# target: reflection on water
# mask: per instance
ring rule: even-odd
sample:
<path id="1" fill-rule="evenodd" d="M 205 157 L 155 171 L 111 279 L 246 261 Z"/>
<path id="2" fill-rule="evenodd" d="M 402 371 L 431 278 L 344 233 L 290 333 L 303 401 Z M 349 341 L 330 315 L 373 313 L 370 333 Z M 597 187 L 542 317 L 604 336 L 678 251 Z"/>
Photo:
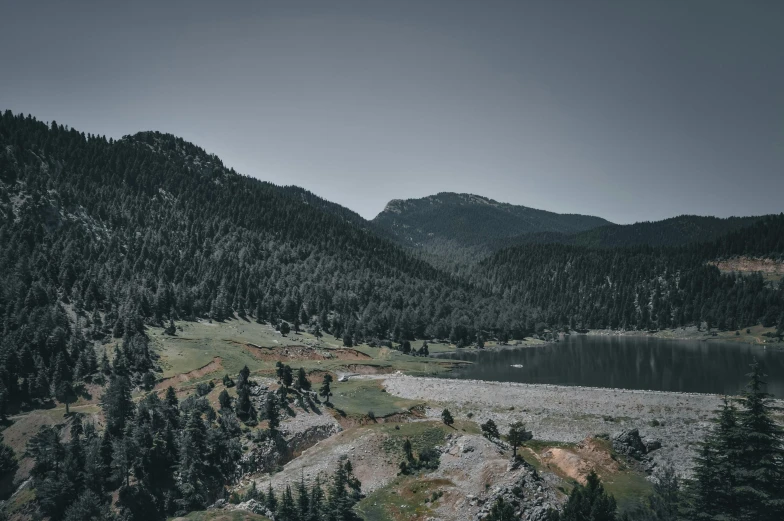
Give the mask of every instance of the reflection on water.
<path id="1" fill-rule="evenodd" d="M 784 398 L 784 351 L 748 345 L 678 340 L 668 340 L 644 337 L 609 337 L 573 335 L 560 343 L 534 348 L 507 349 L 499 351 L 459 351 L 445 357 L 476 362 L 455 371 L 453 376 L 459 378 L 504 381 L 670 391 L 733 394 L 738 394 L 747 381 L 746 374 L 755 356 L 767 374 L 768 390 L 778 398 Z"/>

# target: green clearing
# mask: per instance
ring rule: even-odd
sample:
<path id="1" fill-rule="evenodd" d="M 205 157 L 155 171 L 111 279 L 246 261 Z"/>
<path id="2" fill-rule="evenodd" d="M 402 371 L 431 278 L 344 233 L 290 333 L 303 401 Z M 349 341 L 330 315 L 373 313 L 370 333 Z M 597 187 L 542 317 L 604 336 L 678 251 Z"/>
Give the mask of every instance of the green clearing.
<path id="1" fill-rule="evenodd" d="M 159 355 L 164 378 L 184 374 L 205 367 L 215 359 L 220 358 L 220 368 L 212 372 L 193 376 L 188 381 L 189 385 L 221 376 L 226 373 L 235 376 L 246 364 L 255 374 L 274 374 L 276 359 L 295 368 L 303 367 L 308 371 L 329 371 L 335 373 L 363 372 L 368 373 L 388 373 L 399 371 L 409 374 L 434 375 L 448 370 L 454 362 L 410 356 L 389 348 L 375 348 L 363 344 L 351 348 L 361 354 L 355 358 L 336 356 L 322 360 L 306 359 L 288 356 L 283 352 L 290 347 L 315 349 L 322 353 L 331 354 L 331 350 L 343 348 L 341 341 L 327 334 L 319 338 L 305 332 L 297 333 L 292 332 L 284 337 L 271 326 L 241 319 L 235 319 L 222 322 L 177 322 L 178 331 L 175 336 L 166 335 L 161 328 L 150 328 L 148 332 L 153 348 Z M 363 353 L 370 358 L 360 358 Z"/>
<path id="2" fill-rule="evenodd" d="M 615 497 L 618 507 L 620 513 L 628 511 L 645 501 L 648 496 L 653 492 L 653 486 L 642 473 L 630 469 L 626 469 L 612 474 L 598 473 L 606 490 Z"/>
<path id="3" fill-rule="evenodd" d="M 36 498 L 35 491 L 32 487 L 28 486 L 6 501 L 4 513 L 11 519 L 18 518 L 25 519 L 24 512 L 28 509 L 30 505 Z"/>
<path id="4" fill-rule="evenodd" d="M 431 449 L 443 443 L 447 434 L 455 431 L 441 422 L 433 421 L 422 421 L 420 422 L 414 422 L 395 424 L 383 424 L 379 426 L 379 430 L 388 436 L 383 443 L 383 448 L 385 452 L 402 456 L 405 439 L 410 439 L 414 452 L 419 452 L 427 449 Z"/>
<path id="5" fill-rule="evenodd" d="M 375 380 L 350 380 L 346 382 L 333 382 L 331 386 L 333 394 L 331 401 L 335 409 L 342 411 L 348 416 L 367 416 L 370 411 L 378 418 L 409 411 L 413 407 L 422 403 L 414 401 L 396 397 L 384 391 L 380 383 Z"/>

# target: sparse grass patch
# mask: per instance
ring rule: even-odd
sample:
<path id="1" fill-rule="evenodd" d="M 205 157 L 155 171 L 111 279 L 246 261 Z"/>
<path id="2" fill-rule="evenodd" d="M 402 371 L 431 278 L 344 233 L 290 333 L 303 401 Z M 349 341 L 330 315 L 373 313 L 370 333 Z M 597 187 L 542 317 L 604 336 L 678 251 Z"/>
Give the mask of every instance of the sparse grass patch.
<path id="1" fill-rule="evenodd" d="M 431 507 L 440 497 L 441 488 L 455 485 L 450 481 L 442 479 L 425 479 L 415 476 L 400 476 L 386 486 L 371 493 L 355 507 L 357 511 L 364 519 L 376 521 L 396 521 L 423 520 L 431 515 Z"/>
<path id="2" fill-rule="evenodd" d="M 16 514 L 20 513 L 25 510 L 27 506 L 34 501 L 36 497 L 34 489 L 29 486 L 18 493 L 6 502 L 5 512 L 11 519 Z"/>
<path id="3" fill-rule="evenodd" d="M 269 521 L 267 517 L 242 511 L 234 511 L 232 512 L 220 510 L 213 510 L 209 511 L 205 511 L 193 512 L 184 517 L 169 518 L 169 521 Z"/>
<path id="4" fill-rule="evenodd" d="M 407 437 L 411 442 L 414 452 L 419 452 L 428 449 L 432 449 L 444 441 L 447 431 L 451 432 L 453 430 L 442 423 L 433 421 L 434 422 L 414 422 L 391 425 L 391 424 L 381 426 L 383 432 L 387 433 L 388 437 L 383 443 L 382 446 L 385 452 L 396 454 L 403 454 L 403 444 Z"/>
<path id="5" fill-rule="evenodd" d="M 611 474 L 599 473 L 601 479 L 607 491 L 613 495 L 617 501 L 619 512 L 623 513 L 632 509 L 643 502 L 653 490 L 653 486 L 642 473 L 629 469 Z"/>
<path id="6" fill-rule="evenodd" d="M 344 382 L 333 382 L 332 387 L 333 395 L 330 400 L 336 409 L 344 411 L 347 416 L 357 416 L 366 417 L 369 410 L 374 412 L 374 419 L 397 413 L 407 412 L 412 407 L 421 403 L 415 401 L 399 398 L 384 392 L 379 381 L 375 380 L 363 380 L 357 379 Z"/>

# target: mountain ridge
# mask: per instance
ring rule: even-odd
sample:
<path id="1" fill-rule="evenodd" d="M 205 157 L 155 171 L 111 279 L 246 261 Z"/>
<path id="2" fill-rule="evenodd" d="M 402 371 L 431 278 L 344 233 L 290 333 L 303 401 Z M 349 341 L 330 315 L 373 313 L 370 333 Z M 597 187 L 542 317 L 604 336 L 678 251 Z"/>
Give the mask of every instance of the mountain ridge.
<path id="1" fill-rule="evenodd" d="M 526 233 L 539 232 L 577 232 L 612 223 L 602 218 L 577 214 L 563 214 L 495 201 L 486 197 L 467 193 L 441 192 L 435 195 L 413 199 L 396 199 L 389 202 L 381 213 L 371 220 L 376 227 L 401 244 L 419 249 L 431 258 L 450 256 L 470 263 L 472 258 L 481 257 L 489 253 L 488 243 L 496 240 L 507 239 Z"/>

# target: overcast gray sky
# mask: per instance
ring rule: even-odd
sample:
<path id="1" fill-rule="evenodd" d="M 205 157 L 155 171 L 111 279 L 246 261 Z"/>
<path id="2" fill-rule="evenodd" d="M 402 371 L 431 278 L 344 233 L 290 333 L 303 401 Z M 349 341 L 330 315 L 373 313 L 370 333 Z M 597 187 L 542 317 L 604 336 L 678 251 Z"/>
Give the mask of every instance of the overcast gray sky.
<path id="1" fill-rule="evenodd" d="M 214 153 L 242 173 L 279 184 L 296 184 L 372 218 L 392 198 L 422 197 L 441 191 L 471 192 L 507 202 L 562 212 L 597 214 L 618 223 L 659 219 L 685 213 L 726 216 L 782 212 L 784 201 L 784 1 L 525 1 L 412 1 L 156 2 L 0 1 L 0 107 L 69 125 L 85 132 L 117 137 L 147 129 L 177 134 Z"/>

